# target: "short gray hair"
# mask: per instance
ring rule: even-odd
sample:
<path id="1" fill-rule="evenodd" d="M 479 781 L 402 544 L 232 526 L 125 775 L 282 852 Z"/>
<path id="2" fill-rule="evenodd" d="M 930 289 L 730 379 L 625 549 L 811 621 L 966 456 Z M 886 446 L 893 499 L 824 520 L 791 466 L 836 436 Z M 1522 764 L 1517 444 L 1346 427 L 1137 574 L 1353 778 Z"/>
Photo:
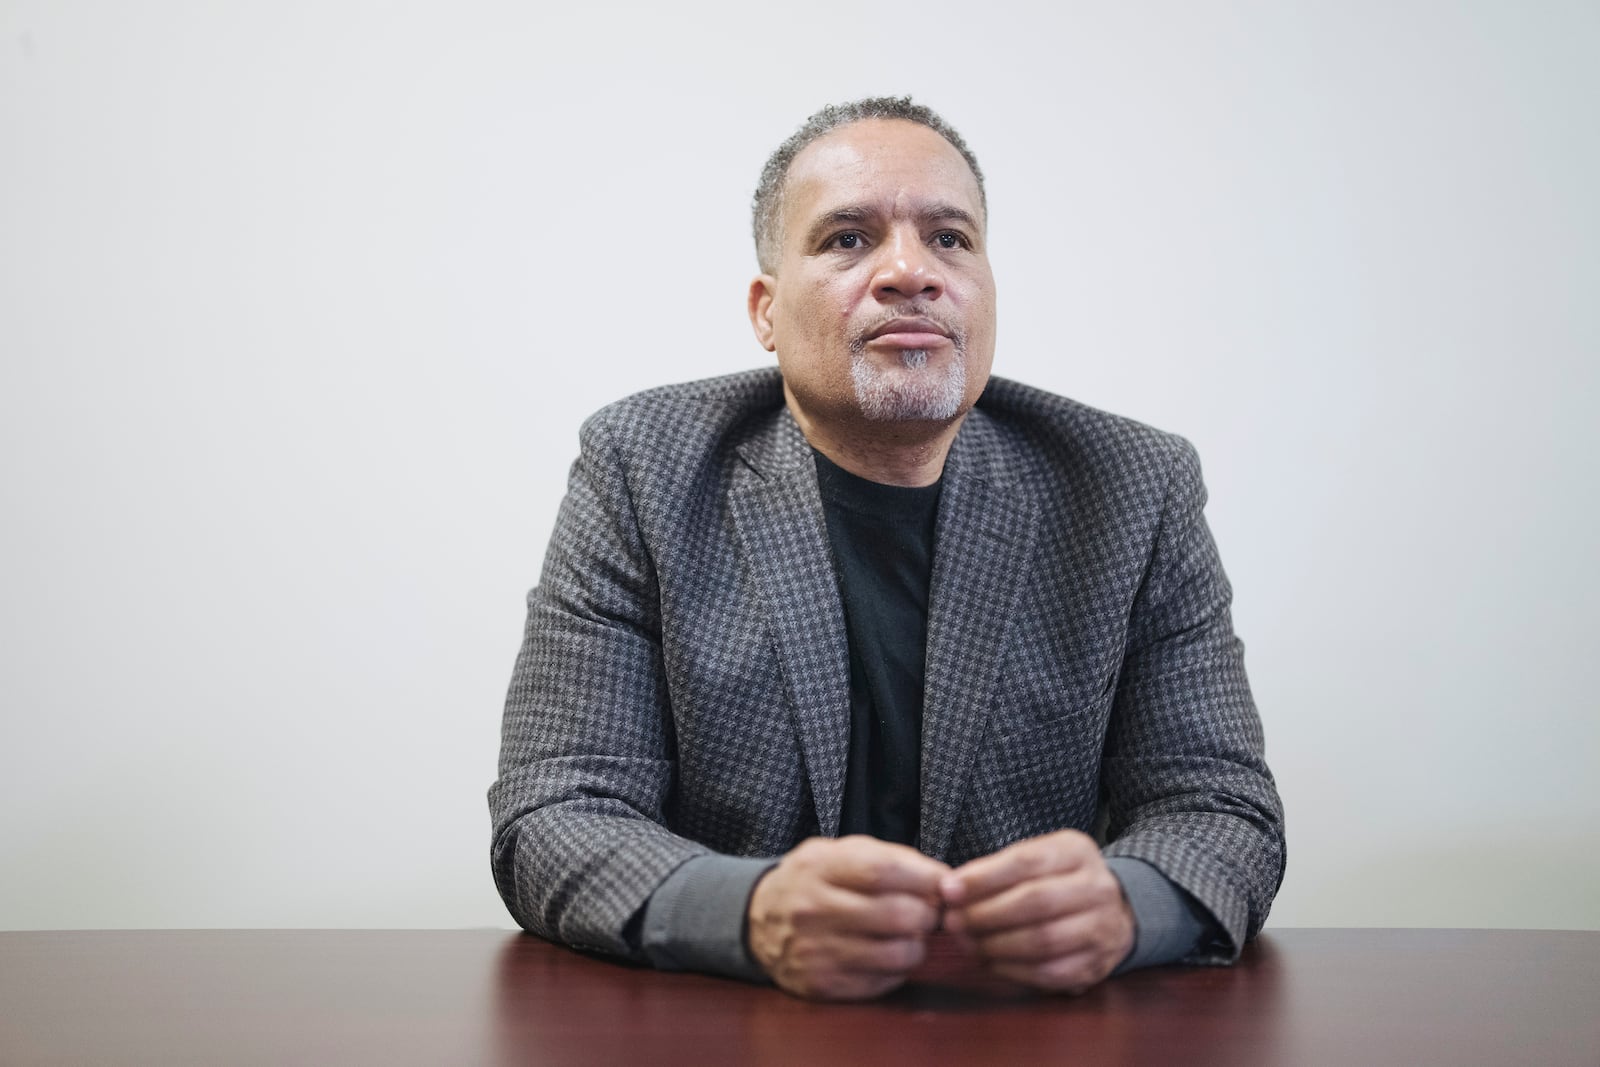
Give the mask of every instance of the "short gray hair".
<path id="1" fill-rule="evenodd" d="M 985 216 L 987 211 L 982 172 L 975 157 L 958 132 L 928 107 L 914 103 L 909 96 L 901 97 L 873 97 L 837 105 L 828 105 L 808 118 L 798 130 L 780 145 L 765 164 L 752 203 L 753 231 L 760 268 L 764 273 L 774 273 L 779 255 L 783 195 L 788 171 L 795 157 L 808 145 L 834 130 L 866 119 L 891 119 L 908 121 L 927 127 L 940 135 L 962 155 L 976 179 Z"/>

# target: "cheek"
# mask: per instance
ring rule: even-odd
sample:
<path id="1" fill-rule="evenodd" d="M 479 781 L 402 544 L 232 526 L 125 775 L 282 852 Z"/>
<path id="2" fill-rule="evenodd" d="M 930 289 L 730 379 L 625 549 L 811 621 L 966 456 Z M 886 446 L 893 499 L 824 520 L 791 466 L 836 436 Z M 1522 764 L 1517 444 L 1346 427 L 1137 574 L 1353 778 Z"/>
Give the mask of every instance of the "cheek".
<path id="1" fill-rule="evenodd" d="M 850 317 L 850 305 L 841 293 L 831 287 L 809 294 L 790 308 L 791 329 L 796 337 L 810 348 L 824 350 L 842 346 L 847 336 Z"/>
<path id="2" fill-rule="evenodd" d="M 992 286 L 975 285 L 967 297 L 967 306 L 969 314 L 969 326 L 975 341 L 981 338 L 992 341 L 995 331 L 995 296 Z"/>

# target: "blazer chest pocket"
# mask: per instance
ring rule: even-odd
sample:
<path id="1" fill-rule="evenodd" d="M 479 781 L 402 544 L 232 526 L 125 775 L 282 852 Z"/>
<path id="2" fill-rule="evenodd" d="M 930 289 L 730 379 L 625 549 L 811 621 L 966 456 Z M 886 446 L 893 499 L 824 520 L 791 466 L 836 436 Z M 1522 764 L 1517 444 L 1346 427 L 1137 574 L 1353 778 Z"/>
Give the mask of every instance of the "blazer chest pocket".
<path id="1" fill-rule="evenodd" d="M 1088 703 L 1042 721 L 1031 715 L 1012 720 L 1010 731 L 994 721 L 977 759 L 965 818 L 977 849 L 989 851 L 1024 838 L 1068 827 L 1091 831 L 1098 798 L 1099 768 L 1114 687 Z"/>
<path id="2" fill-rule="evenodd" d="M 1060 672 L 1046 671 L 1018 672 L 1002 693 L 989 723 L 989 733 L 997 737 L 1007 737 L 1043 729 L 1058 729 L 1074 734 L 1103 732 L 1121 672 L 1119 665 L 1087 685 Z"/>

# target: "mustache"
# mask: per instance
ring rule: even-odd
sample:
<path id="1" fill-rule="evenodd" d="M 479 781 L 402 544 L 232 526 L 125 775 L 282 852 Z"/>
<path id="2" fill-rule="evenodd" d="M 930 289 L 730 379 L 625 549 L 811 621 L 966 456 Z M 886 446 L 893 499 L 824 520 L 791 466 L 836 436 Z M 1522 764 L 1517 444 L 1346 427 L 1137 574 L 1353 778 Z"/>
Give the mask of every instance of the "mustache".
<path id="1" fill-rule="evenodd" d="M 858 354 L 864 352 L 870 335 L 901 318 L 923 318 L 935 323 L 948 335 L 958 353 L 965 353 L 967 336 L 959 324 L 949 321 L 940 311 L 930 304 L 922 301 L 913 301 L 901 305 L 885 308 L 871 320 L 863 324 L 852 335 L 850 345 L 851 353 Z"/>

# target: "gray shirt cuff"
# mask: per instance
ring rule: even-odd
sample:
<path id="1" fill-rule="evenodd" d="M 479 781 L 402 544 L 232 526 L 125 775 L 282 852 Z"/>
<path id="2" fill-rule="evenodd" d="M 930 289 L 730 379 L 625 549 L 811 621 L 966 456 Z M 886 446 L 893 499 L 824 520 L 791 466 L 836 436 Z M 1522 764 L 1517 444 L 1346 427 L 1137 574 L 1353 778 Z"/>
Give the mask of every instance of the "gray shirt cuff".
<path id="1" fill-rule="evenodd" d="M 1107 865 L 1120 882 L 1136 921 L 1135 946 L 1112 974 L 1119 974 L 1140 968 L 1177 962 L 1194 951 L 1213 931 L 1214 925 L 1206 911 L 1186 893 L 1171 882 L 1155 867 L 1139 859 L 1119 856 L 1106 859 Z"/>
<path id="2" fill-rule="evenodd" d="M 745 942 L 746 913 L 756 882 L 779 861 L 774 858 L 748 858 L 711 854 L 698 856 L 683 863 L 656 888 L 646 903 L 641 932 L 641 948 L 652 964 L 663 970 L 691 970 L 755 981 L 768 981 L 767 975 L 751 957 Z"/>

